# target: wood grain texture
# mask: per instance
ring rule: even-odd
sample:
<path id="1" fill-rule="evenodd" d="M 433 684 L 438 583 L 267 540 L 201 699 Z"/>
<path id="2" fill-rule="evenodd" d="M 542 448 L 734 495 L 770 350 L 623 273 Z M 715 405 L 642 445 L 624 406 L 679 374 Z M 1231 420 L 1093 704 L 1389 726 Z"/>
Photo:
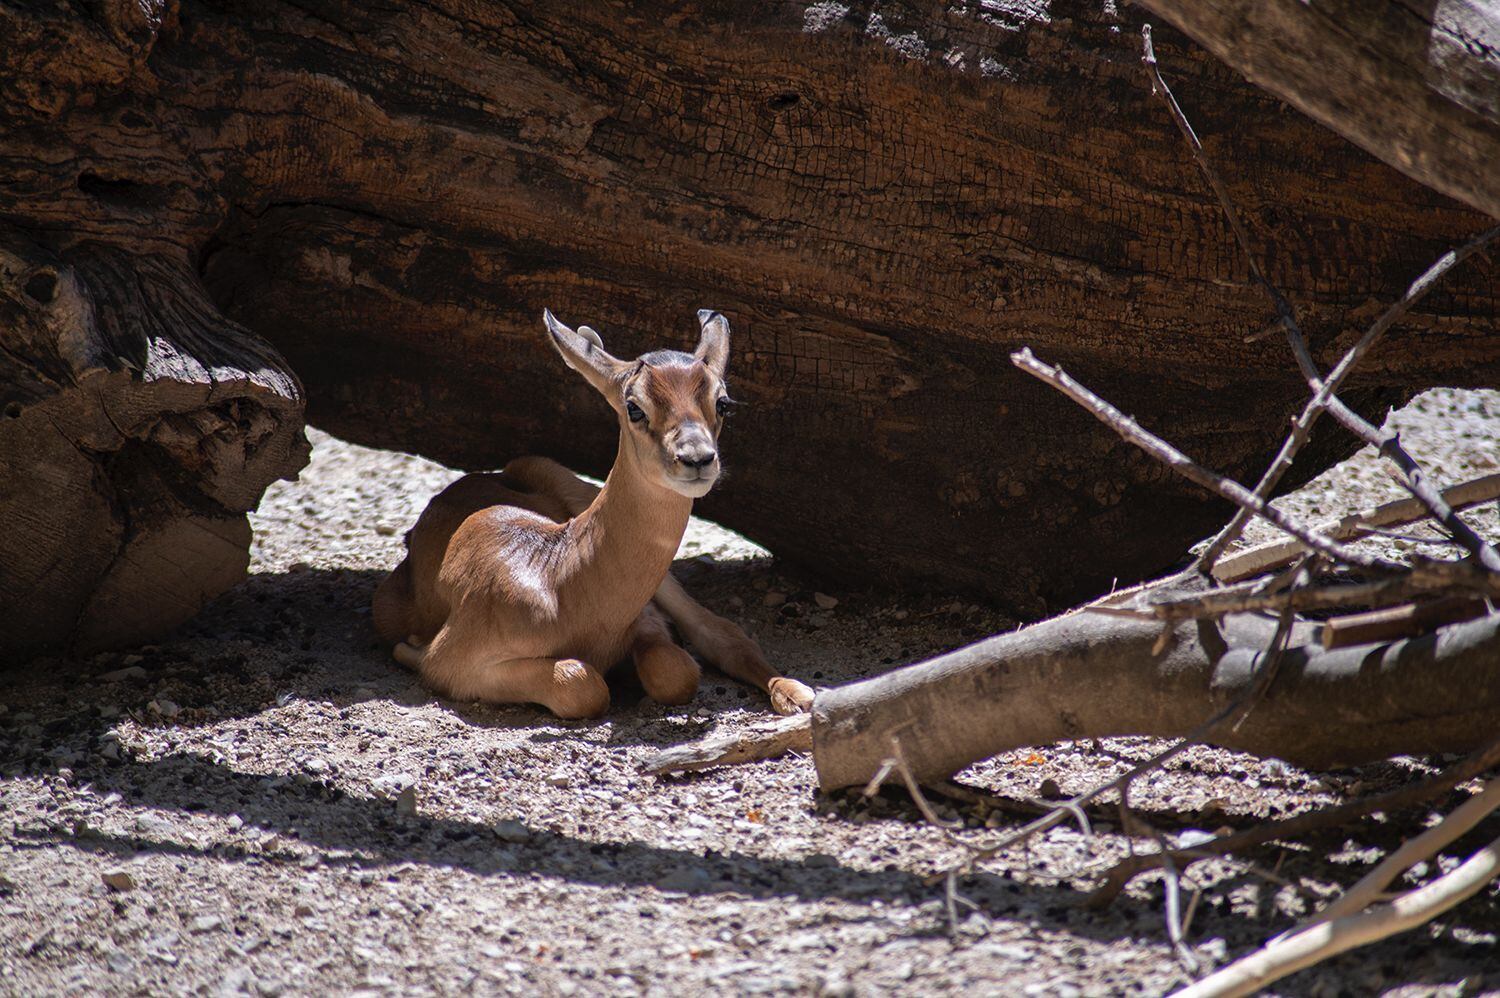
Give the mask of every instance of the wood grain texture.
<path id="1" fill-rule="evenodd" d="M 1500 90 L 1500 7 L 1490 0 L 1343 0 L 1309 3 L 1298 0 L 1141 0 L 1144 7 L 1166 19 L 1247 78 L 1422 183 L 1500 219 Z"/>
<path id="2" fill-rule="evenodd" d="M 504 4 L 300 2 L 101 4 L 92 20 L 68 5 L 0 6 L 0 33 L 22 41 L 1 53 L 0 215 L 63 256 L 93 242 L 174 261 L 230 319 L 272 344 L 304 381 L 312 420 L 359 443 L 412 450 L 469 469 L 536 452 L 596 474 L 610 465 L 615 436 L 596 400 L 552 358 L 539 323 L 543 307 L 597 328 L 617 355 L 692 339 L 697 308 L 721 309 L 734 326 L 730 387 L 748 403 L 725 432 L 729 477 L 702 511 L 846 585 L 969 591 L 1034 615 L 1168 565 L 1226 514 L 1005 362 L 1023 344 L 1064 365 L 1206 464 L 1249 479 L 1269 456 L 1303 390 L 1283 344 L 1240 342 L 1270 319 L 1219 214 L 1139 72 L 1138 17 L 1095 4 Z M 1478 213 L 1423 188 L 1255 89 L 1178 35 L 1158 31 L 1158 54 L 1260 243 L 1266 270 L 1295 304 L 1318 357 L 1326 362 L 1445 247 L 1480 227 Z M 1479 261 L 1434 292 L 1355 382 L 1348 400 L 1371 414 L 1429 384 L 1495 384 L 1497 269 Z M 1330 434 L 1309 446 L 1304 478 L 1350 449 Z"/>

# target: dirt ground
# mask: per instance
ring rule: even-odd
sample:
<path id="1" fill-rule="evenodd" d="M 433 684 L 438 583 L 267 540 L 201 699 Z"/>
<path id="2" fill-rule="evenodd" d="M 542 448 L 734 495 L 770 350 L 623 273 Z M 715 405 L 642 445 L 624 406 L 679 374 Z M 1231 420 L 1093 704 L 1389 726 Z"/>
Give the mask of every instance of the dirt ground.
<path id="1" fill-rule="evenodd" d="M 313 461 L 299 482 L 274 486 L 256 516 L 252 576 L 168 641 L 130 653 L 11 670 L 0 689 L 0 992 L 16 994 L 694 994 L 1160 994 L 1190 979 L 1165 937 L 1161 880 L 1146 878 L 1104 912 L 1081 906 L 1101 869 L 1130 846 L 1108 820 L 1091 839 L 1061 827 L 962 882 L 966 906 L 953 933 L 931 875 L 960 856 L 895 790 L 871 800 L 818 797 L 809 760 L 795 757 L 664 781 L 635 773 L 652 749 L 767 716 L 762 695 L 710 673 L 693 705 L 667 709 L 644 698 L 627 674 L 612 677 L 615 705 L 604 721 L 561 722 L 532 707 L 495 708 L 438 701 L 394 665 L 368 625 L 373 586 L 399 558 L 402 532 L 454 472 L 412 457 L 363 449 L 315 432 Z M 744 624 L 788 674 L 825 686 L 871 675 L 1015 625 L 951 597 L 897 601 L 852 591 L 822 593 L 741 538 L 695 520 L 675 570 L 705 603 Z M 1216 861 L 1191 868 L 1199 896 L 1187 940 L 1202 971 L 1255 947 L 1429 819 L 1419 813 L 1391 815 L 1287 849 L 1257 851 L 1254 869 Z M 1137 786 L 1136 806 L 1170 838 L 1286 814 L 1397 783 L 1442 761 L 1410 759 L 1323 775 L 1224 751 L 1197 749 Z M 1500 910 L 1490 889 L 1430 926 L 1282 981 L 1282 995 L 1473 994 L 1500 987 Z M 1500 465 L 1500 393 L 1432 391 L 1396 415 L 1409 446 L 1450 482 Z M 961 782 L 1022 800 L 1083 790 L 1154 748 L 1142 738 L 1010 752 L 964 772 Z M 1313 521 L 1398 493 L 1364 453 L 1284 502 Z M 975 826 L 1008 827 L 1024 817 L 943 804 Z M 1436 866 L 1500 832 L 1492 821 Z M 1490 534 L 1500 533 L 1493 504 L 1471 515 Z"/>

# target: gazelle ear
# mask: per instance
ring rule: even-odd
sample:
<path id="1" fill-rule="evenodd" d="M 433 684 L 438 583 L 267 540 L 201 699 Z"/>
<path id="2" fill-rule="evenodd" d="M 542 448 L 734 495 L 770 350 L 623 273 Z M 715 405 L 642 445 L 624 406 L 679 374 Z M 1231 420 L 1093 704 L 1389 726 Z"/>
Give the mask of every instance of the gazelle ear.
<path id="1" fill-rule="evenodd" d="M 720 312 L 704 308 L 697 313 L 701 328 L 700 341 L 693 355 L 704 362 L 721 380 L 726 370 L 729 353 L 729 322 Z"/>
<path id="2" fill-rule="evenodd" d="M 597 390 L 604 392 L 618 374 L 622 372 L 626 365 L 605 351 L 598 333 L 586 325 L 574 330 L 559 321 L 549 310 L 545 308 L 543 317 L 550 339 L 566 364 L 583 375 Z"/>

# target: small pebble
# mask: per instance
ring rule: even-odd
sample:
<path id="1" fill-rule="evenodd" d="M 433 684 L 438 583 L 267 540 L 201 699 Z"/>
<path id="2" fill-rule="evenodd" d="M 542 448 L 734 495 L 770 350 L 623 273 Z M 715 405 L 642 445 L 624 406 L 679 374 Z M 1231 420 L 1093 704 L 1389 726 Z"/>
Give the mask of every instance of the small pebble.
<path id="1" fill-rule="evenodd" d="M 414 784 L 401 791 L 396 799 L 396 810 L 398 814 L 407 815 L 415 815 L 417 811 L 417 792 Z"/>
<path id="2" fill-rule="evenodd" d="M 132 877 L 122 869 L 103 873 L 101 877 L 104 884 L 113 891 L 122 892 L 133 890 L 136 885 Z"/>
<path id="3" fill-rule="evenodd" d="M 201 934 L 213 931 L 221 927 L 223 923 L 223 919 L 215 915 L 204 915 L 193 918 L 189 925 L 189 932 L 196 934 Z"/>
<path id="4" fill-rule="evenodd" d="M 522 822 L 512 819 L 505 819 L 495 824 L 494 835 L 503 841 L 514 843 L 523 843 L 531 839 L 531 832 Z"/>

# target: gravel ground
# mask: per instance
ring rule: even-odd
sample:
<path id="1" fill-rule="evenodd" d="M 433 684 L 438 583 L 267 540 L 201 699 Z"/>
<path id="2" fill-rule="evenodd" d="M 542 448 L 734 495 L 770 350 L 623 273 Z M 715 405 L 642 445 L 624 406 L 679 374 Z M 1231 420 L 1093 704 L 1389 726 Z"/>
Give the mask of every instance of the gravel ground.
<path id="1" fill-rule="evenodd" d="M 372 451 L 314 432 L 313 462 L 298 482 L 273 486 L 256 517 L 252 577 L 162 644 L 82 662 L 43 662 L 7 679 L 0 701 L 0 993 L 474 993 L 1159 994 L 1189 979 L 1165 938 L 1161 881 L 1145 878 L 1107 911 L 1080 906 L 1107 861 L 1125 854 L 1129 842 L 1106 821 L 1091 839 L 1061 827 L 964 882 L 959 924 L 951 934 L 941 892 L 926 881 L 959 853 L 894 790 L 868 801 L 815 795 L 810 761 L 797 757 L 659 782 L 635 773 L 652 749 L 768 716 L 761 695 L 710 673 L 695 704 L 670 710 L 643 698 L 628 676 L 613 677 L 615 706 L 602 722 L 561 722 L 534 708 L 462 705 L 434 699 L 392 663 L 369 629 L 368 601 L 378 578 L 399 560 L 402 531 L 455 472 L 410 456 Z M 822 686 L 870 675 L 1014 626 L 1014 622 L 950 598 L 895 601 L 852 591 L 820 594 L 741 537 L 694 520 L 676 571 L 706 604 L 744 623 L 788 674 Z M 1255 856 L 1257 870 L 1217 863 L 1193 868 L 1200 895 L 1187 941 L 1203 969 L 1242 953 L 1282 928 L 1426 820 L 1417 813 Z M 1196 749 L 1139 785 L 1136 806 L 1169 837 L 1282 815 L 1404 780 L 1434 762 L 1414 759 L 1322 775 L 1223 751 Z M 1490 890 L 1428 927 L 1282 981 L 1283 994 L 1471 994 L 1500 985 L 1500 911 Z M 1500 465 L 1500 393 L 1432 391 L 1395 416 L 1410 447 L 1448 481 Z M 1116 739 L 1011 752 L 962 773 L 963 784 L 1024 800 L 1084 789 L 1154 749 L 1147 739 Z M 1282 502 L 1314 521 L 1397 493 L 1363 453 Z M 951 805 L 943 813 L 996 828 L 1023 820 L 1012 813 Z M 1473 517 L 1492 534 L 1499 526 L 1493 505 Z"/>

